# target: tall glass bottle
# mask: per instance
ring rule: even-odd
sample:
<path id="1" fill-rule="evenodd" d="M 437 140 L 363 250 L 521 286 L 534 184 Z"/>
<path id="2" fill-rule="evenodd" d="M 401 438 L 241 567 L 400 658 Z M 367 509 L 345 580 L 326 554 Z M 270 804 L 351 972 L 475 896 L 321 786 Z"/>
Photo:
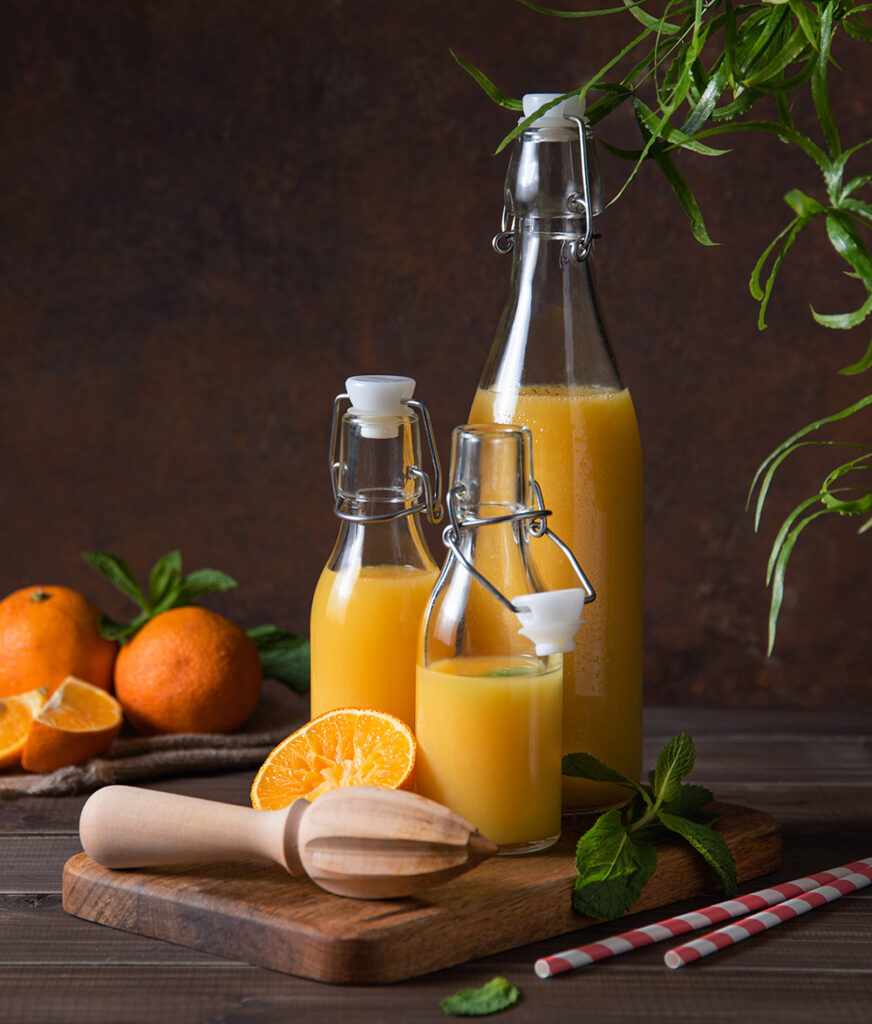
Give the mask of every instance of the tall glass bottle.
<path id="1" fill-rule="evenodd" d="M 347 379 L 345 393 L 335 398 L 330 448 L 330 466 L 340 526 L 335 546 L 317 584 L 311 609 L 311 716 L 339 707 L 366 707 L 394 714 L 414 729 L 416 647 L 424 606 L 439 573 L 420 526 L 423 513 L 436 522 L 441 518 L 439 467 L 426 408 L 412 400 L 415 382 L 408 377 L 364 376 Z M 422 470 L 421 422 L 425 427 L 434 469 L 433 485 Z M 339 420 L 339 410 L 344 399 L 352 403 Z"/>
<path id="2" fill-rule="evenodd" d="M 593 281 L 593 213 L 598 212 L 600 185 L 593 155 L 593 141 L 574 98 L 551 109 L 517 138 L 506 177 L 503 231 L 493 240 L 496 250 L 513 253 L 510 293 L 470 413 L 470 422 L 520 423 L 533 433 L 537 475 L 553 514 L 552 524 L 584 565 L 597 592 L 572 656 L 567 656 L 564 672 L 563 752 L 588 751 L 632 777 L 640 775 L 642 744 L 642 461 L 636 414 L 607 338 Z M 563 779 L 564 807 L 594 809 L 626 798 L 625 790 L 605 783 Z M 550 586 L 566 586 L 568 568 L 552 551 L 536 552 L 543 575 Z M 524 97 L 525 117 L 556 97 L 547 93 Z"/>

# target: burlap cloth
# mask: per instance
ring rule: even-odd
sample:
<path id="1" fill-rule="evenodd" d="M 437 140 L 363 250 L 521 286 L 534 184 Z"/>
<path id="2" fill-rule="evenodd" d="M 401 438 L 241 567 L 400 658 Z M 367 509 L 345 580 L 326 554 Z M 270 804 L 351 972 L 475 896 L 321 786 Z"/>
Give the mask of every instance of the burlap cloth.
<path id="1" fill-rule="evenodd" d="M 126 725 L 120 737 L 105 754 L 81 765 L 66 767 L 44 774 L 19 771 L 0 773 L 0 799 L 37 795 L 58 796 L 87 792 L 108 784 L 130 782 L 203 772 L 228 771 L 259 766 L 273 747 L 308 719 L 308 697 L 295 694 L 286 687 L 266 679 L 258 708 L 244 728 L 234 734 L 182 734 L 140 738 Z"/>

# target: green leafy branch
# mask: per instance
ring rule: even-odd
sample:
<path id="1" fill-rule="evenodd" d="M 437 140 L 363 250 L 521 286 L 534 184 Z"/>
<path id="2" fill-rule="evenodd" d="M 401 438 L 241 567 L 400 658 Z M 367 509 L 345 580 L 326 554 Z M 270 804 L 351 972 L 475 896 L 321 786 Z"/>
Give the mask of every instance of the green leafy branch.
<path id="1" fill-rule="evenodd" d="M 139 612 L 130 622 L 122 623 L 102 614 L 99 629 L 105 637 L 123 644 L 130 641 L 147 622 L 166 611 L 196 603 L 202 597 L 236 588 L 237 582 L 222 571 L 205 568 L 183 575 L 181 553 L 174 549 L 158 559 L 151 571 L 146 595 L 130 566 L 125 560 L 109 552 L 97 551 L 83 553 L 84 560 L 138 606 Z M 309 687 L 310 665 L 309 640 L 271 625 L 250 628 L 247 632 L 258 649 L 264 675 L 283 682 L 299 693 L 307 692 Z"/>
<path id="2" fill-rule="evenodd" d="M 625 103 L 630 103 L 641 138 L 637 149 L 624 149 L 599 139 L 610 152 L 633 165 L 610 203 L 621 197 L 646 162 L 655 162 L 669 183 L 699 243 L 712 246 L 700 206 L 674 159 L 676 151 L 707 157 L 722 157 L 729 152 L 704 142 L 729 133 L 764 132 L 804 153 L 814 164 L 824 186 L 818 199 L 795 187 L 783 197 L 793 215 L 758 258 L 749 280 L 750 293 L 759 304 L 758 327 L 764 330 L 769 303 L 785 259 L 806 226 L 823 220 L 832 250 L 847 264 L 846 273 L 862 285 L 862 301 L 849 312 L 810 312 L 817 323 L 830 329 L 851 330 L 861 325 L 872 312 L 872 257 L 865 237 L 872 226 L 872 203 L 861 197 L 872 182 L 872 172 L 848 173 L 849 162 L 872 141 L 868 138 L 844 150 L 830 99 L 828 80 L 833 41 L 839 31 L 858 42 L 872 41 L 871 4 L 844 0 L 761 0 L 740 4 L 730 0 L 666 0 L 653 14 L 646 0 L 624 0 L 621 6 L 564 12 L 521 0 L 524 5 L 548 17 L 575 19 L 625 14 L 634 21 L 635 34 L 580 87 L 555 99 L 521 120 L 498 145 L 497 153 L 534 122 L 548 107 L 574 95 L 587 102 L 586 117 L 597 125 Z M 766 576 L 770 588 L 769 651 L 773 647 L 787 564 L 800 532 L 813 520 L 828 514 L 862 515 L 872 498 L 872 491 L 861 472 L 867 468 L 868 447 L 854 444 L 860 454 L 832 468 L 818 492 L 800 503 L 787 517 L 775 537 Z M 807 444 L 827 444 L 800 440 L 812 431 L 858 413 L 870 403 L 867 394 L 846 409 L 804 427 L 766 457 L 752 482 L 749 504 L 757 490 L 755 528 L 759 528 L 762 511 L 774 472 L 788 455 Z M 455 59 L 497 103 L 511 110 L 522 110 L 522 102 L 506 95 L 480 70 L 455 53 Z M 815 110 L 817 140 L 796 126 L 792 113 L 793 98 L 807 88 Z M 872 341 L 861 358 L 838 372 L 856 376 L 872 366 Z M 756 117 L 765 100 L 771 110 L 770 117 Z"/>
<path id="3" fill-rule="evenodd" d="M 624 812 L 616 808 L 606 811 L 579 840 L 576 850 L 577 875 L 572 905 L 583 914 L 600 919 L 609 919 L 620 916 L 632 908 L 658 865 L 655 844 L 678 836 L 690 844 L 710 865 L 728 896 L 735 892 L 737 879 L 734 859 L 723 837 L 711 827 L 718 817 L 703 809 L 715 799 L 707 788 L 681 782 L 695 764 L 695 746 L 690 735 L 683 731 L 662 749 L 646 787 L 587 753 L 576 753 L 563 756 L 563 774 L 596 781 L 615 783 L 632 791 L 634 795 Z"/>

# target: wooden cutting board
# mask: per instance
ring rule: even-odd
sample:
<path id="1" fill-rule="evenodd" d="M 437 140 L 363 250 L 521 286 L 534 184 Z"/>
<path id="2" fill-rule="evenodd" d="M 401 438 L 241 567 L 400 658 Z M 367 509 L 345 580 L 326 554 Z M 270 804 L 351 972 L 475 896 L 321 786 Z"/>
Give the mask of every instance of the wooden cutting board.
<path id="1" fill-rule="evenodd" d="M 362 984 L 401 980 L 596 924 L 571 909 L 576 834 L 569 834 L 549 850 L 534 855 L 491 858 L 468 874 L 419 896 L 390 901 L 363 901 L 332 896 L 305 879 L 292 878 L 278 867 L 257 862 L 124 871 L 105 869 L 80 853 L 66 862 L 63 881 L 63 907 L 68 913 L 103 924 L 322 982 Z M 781 835 L 777 822 L 766 813 L 728 804 L 717 804 L 720 830 L 734 854 L 740 883 L 775 870 L 780 865 Z M 633 911 L 646 910 L 715 890 L 712 872 L 684 843 L 659 846 L 658 866 Z"/>

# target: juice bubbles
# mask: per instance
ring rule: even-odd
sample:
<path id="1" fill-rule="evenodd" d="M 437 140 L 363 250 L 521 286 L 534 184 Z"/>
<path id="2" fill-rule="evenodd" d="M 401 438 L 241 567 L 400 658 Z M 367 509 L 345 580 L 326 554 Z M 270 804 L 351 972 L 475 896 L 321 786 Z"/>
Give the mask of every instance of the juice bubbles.
<path id="1" fill-rule="evenodd" d="M 475 656 L 444 659 L 417 669 L 416 737 L 419 745 L 416 766 L 418 792 L 454 809 L 506 852 L 547 845 L 559 835 L 561 822 L 560 765 L 560 709 L 562 698 L 562 656 L 558 654 L 545 659 L 520 656 Z"/>
<path id="2" fill-rule="evenodd" d="M 428 596 L 438 575 L 437 569 L 394 565 L 365 566 L 354 565 L 340 570 L 324 568 L 316 588 L 311 609 L 311 717 L 341 707 L 367 707 L 393 714 L 415 729 L 415 662 L 418 631 Z"/>
<path id="3" fill-rule="evenodd" d="M 520 423 L 529 427 L 533 435 L 534 469 L 548 508 L 554 511 L 548 525 L 575 553 L 596 590 L 596 600 L 585 608 L 585 623 L 576 638 L 575 654 L 565 654 L 562 752 L 588 751 L 634 779 L 641 772 L 642 724 L 642 473 L 639 433 L 632 401 L 628 390 L 575 386 L 522 385 L 515 391 L 478 390 L 473 403 L 470 422 Z M 627 799 L 627 790 L 610 784 L 563 778 L 564 804 L 569 807 L 598 807 Z M 543 541 L 535 547 L 536 560 L 546 584 L 552 588 L 575 585 L 572 571 L 553 544 Z"/>

